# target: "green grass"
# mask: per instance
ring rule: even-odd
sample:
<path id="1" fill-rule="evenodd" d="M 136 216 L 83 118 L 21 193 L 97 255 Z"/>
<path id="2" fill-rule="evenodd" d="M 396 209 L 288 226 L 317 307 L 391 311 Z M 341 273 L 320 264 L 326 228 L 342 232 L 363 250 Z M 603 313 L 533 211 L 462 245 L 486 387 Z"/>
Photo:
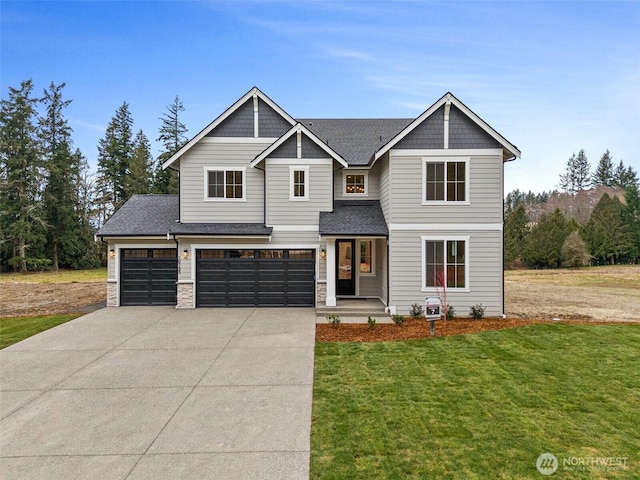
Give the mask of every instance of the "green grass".
<path id="1" fill-rule="evenodd" d="M 316 348 L 312 435 L 311 479 L 409 479 L 413 478 L 508 479 L 545 478 L 536 470 L 536 459 L 542 453 L 551 452 L 560 460 L 560 466 L 553 478 L 640 478 L 640 325 L 595 326 L 560 324 L 543 324 L 523 328 L 415 341 L 371 343 L 317 343 Z M 627 457 L 627 470 L 589 471 L 564 471 L 562 462 L 572 457 Z"/>
<path id="2" fill-rule="evenodd" d="M 4 273 L 0 274 L 0 284 L 6 282 L 29 283 L 68 283 L 91 282 L 106 282 L 107 278 L 107 273 L 106 268 L 96 268 L 98 269 L 78 270 L 64 270 L 45 272 L 11 273 Z"/>
<path id="3" fill-rule="evenodd" d="M 0 349 L 4 348 L 40 332 L 77 318 L 83 314 L 67 314 L 65 315 L 56 315 L 29 317 L 22 317 L 0 318 Z"/>

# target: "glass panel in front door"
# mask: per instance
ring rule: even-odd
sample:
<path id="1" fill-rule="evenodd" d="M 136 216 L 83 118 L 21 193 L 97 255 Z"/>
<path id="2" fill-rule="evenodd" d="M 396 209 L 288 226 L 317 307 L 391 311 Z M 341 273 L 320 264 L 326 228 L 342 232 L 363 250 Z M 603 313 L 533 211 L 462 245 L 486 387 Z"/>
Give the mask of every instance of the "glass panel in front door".
<path id="1" fill-rule="evenodd" d="M 352 268 L 352 248 L 351 243 L 343 242 L 339 242 L 339 251 L 338 276 L 339 280 L 351 280 L 353 275 Z"/>

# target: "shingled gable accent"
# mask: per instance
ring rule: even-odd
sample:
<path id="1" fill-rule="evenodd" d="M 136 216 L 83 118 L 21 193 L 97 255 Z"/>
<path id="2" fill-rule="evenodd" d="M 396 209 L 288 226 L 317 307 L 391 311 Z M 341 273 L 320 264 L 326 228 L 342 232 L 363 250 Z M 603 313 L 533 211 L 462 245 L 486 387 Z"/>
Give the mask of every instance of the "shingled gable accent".
<path id="1" fill-rule="evenodd" d="M 450 102 L 453 105 L 477 125 L 485 132 L 499 143 L 503 149 L 504 155 L 503 161 L 508 161 L 515 158 L 520 158 L 521 154 L 520 150 L 508 141 L 501 135 L 477 115 L 453 95 L 452 93 L 448 92 L 412 122 L 397 135 L 374 153 L 370 162 L 370 166 L 396 145 L 419 125 L 437 111 L 444 105 Z"/>
<path id="2" fill-rule="evenodd" d="M 162 165 L 163 169 L 176 167 L 172 166 L 186 153 L 194 146 L 245 104 L 256 95 L 258 99 L 264 102 L 271 108 L 279 114 L 290 124 L 293 126 L 297 123 L 293 118 L 267 96 L 256 87 L 254 87 L 244 95 L 207 126 L 196 135 Z"/>
<path id="3" fill-rule="evenodd" d="M 340 155 L 323 142 L 313 133 L 301 123 L 297 123 L 287 132 L 255 158 L 250 165 L 253 168 L 274 152 L 293 136 L 300 132 L 320 148 L 341 165 L 346 168 L 348 167 L 347 161 Z"/>

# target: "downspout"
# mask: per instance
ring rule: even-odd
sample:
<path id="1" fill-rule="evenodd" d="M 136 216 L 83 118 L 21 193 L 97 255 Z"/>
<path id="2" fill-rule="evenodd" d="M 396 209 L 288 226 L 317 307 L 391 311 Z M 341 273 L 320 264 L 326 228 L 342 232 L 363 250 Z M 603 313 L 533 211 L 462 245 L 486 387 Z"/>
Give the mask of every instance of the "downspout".
<path id="1" fill-rule="evenodd" d="M 386 255 L 387 273 L 386 271 L 387 277 L 386 281 L 387 283 L 387 299 L 386 303 L 387 311 L 389 310 L 390 300 L 390 270 L 389 272 L 390 264 L 390 258 L 389 251 L 390 253 L 389 242 L 389 238 L 387 235 L 386 244 Z"/>

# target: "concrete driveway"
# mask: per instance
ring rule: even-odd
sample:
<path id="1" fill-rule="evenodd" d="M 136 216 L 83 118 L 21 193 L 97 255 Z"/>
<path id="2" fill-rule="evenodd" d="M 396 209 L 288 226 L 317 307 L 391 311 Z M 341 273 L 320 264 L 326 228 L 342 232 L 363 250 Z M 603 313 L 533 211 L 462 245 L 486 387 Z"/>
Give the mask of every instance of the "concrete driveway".
<path id="1" fill-rule="evenodd" d="M 179 310 L 169 307 L 126 307 L 100 310 L 42 333 L 0 351 L 1 418 L 0 423 L 0 476 L 4 479 L 204 479 L 308 479 L 315 326 L 315 309 L 213 309 Z"/>

